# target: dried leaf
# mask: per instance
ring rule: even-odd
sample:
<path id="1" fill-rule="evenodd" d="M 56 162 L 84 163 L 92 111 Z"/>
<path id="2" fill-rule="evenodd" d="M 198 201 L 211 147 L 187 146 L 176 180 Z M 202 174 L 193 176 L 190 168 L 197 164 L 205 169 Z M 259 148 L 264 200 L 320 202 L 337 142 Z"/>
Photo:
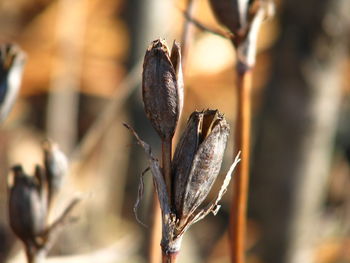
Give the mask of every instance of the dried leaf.
<path id="1" fill-rule="evenodd" d="M 138 196 L 133 208 L 135 217 L 137 221 L 138 222 L 145 227 L 147 227 L 147 225 L 142 222 L 139 218 L 137 212 L 139 205 L 143 197 L 144 189 L 144 187 L 143 176 L 151 169 L 148 167 L 141 173 L 140 180 L 138 188 Z"/>
<path id="2" fill-rule="evenodd" d="M 157 159 L 153 156 L 150 146 L 142 140 L 140 138 L 134 130 L 134 129 L 127 124 L 123 123 L 124 126 L 132 132 L 138 143 L 144 150 L 148 157 L 148 159 L 150 167 L 153 177 L 160 204 L 160 205 L 163 215 L 167 215 L 171 213 L 170 205 L 167 193 L 167 191 L 164 179 L 162 174 L 162 170 Z"/>

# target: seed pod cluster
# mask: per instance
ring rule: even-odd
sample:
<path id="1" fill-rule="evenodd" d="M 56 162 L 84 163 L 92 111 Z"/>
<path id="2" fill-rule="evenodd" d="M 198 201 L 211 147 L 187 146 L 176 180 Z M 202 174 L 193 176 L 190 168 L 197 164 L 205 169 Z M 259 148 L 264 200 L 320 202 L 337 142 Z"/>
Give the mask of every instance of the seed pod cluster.
<path id="1" fill-rule="evenodd" d="M 64 170 L 62 166 L 62 160 L 66 160 L 64 154 L 57 149 L 59 148 L 48 140 L 43 144 L 45 168 L 36 164 L 34 176 L 30 176 L 26 174 L 21 165 L 14 166 L 10 174 L 9 187 L 9 217 L 10 225 L 13 231 L 17 236 L 25 245 L 27 250 L 34 251 L 43 247 L 48 239 L 46 235 L 51 234 L 46 230 L 50 227 L 47 225 L 49 209 L 52 202 L 52 196 L 57 193 Z"/>
<path id="2" fill-rule="evenodd" d="M 164 255 L 175 254 L 179 251 L 183 234 L 192 224 L 200 220 L 211 212 L 215 214 L 219 208 L 218 203 L 225 192 L 231 177 L 234 168 L 239 161 L 238 156 L 226 176 L 223 184 L 214 201 L 203 209 L 201 207 L 219 174 L 229 133 L 229 126 L 223 116 L 218 110 L 193 111 L 188 121 L 187 125 L 176 148 L 173 159 L 170 150 L 166 157 L 168 161 L 164 163 L 164 154 L 162 153 L 162 168 L 159 164 L 158 160 L 154 157 L 148 144 L 140 139 L 136 133 L 130 126 L 126 125 L 132 132 L 148 156 L 149 162 L 162 212 L 162 238 L 161 245 Z M 171 144 L 165 149 L 172 149 L 171 139 L 176 129 L 177 124 L 183 105 L 183 83 L 181 65 L 180 47 L 175 41 L 170 54 L 164 40 L 159 39 L 152 42 L 146 53 L 144 62 L 142 88 L 144 107 L 147 116 L 162 140 Z M 142 194 L 142 183 L 138 192 Z M 141 195 L 135 203 L 139 203 Z"/>
<path id="3" fill-rule="evenodd" d="M 17 45 L 13 44 L 2 44 L 0 47 L 0 123 L 3 122 L 9 113 L 16 99 L 20 86 L 22 75 L 23 70 L 26 59 L 26 55 Z"/>

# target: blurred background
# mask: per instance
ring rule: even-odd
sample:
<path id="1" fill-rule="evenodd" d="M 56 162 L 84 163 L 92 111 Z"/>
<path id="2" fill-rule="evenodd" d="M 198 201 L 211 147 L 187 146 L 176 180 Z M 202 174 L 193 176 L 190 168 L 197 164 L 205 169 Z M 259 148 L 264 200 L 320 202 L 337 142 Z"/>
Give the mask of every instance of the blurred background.
<path id="1" fill-rule="evenodd" d="M 7 216 L 7 178 L 9 167 L 20 162 L 28 173 L 33 173 L 35 163 L 42 163 L 41 141 L 47 137 L 53 139 L 69 157 L 71 168 L 62 192 L 56 202 L 55 209 L 58 214 L 69 200 L 78 195 L 84 199 L 75 212 L 77 222 L 65 227 L 50 255 L 49 262 L 147 262 L 149 230 L 137 222 L 133 213 L 140 173 L 147 167 L 145 155 L 121 123 L 129 123 L 159 156 L 160 141 L 144 114 L 140 89 L 143 57 L 150 42 L 158 37 L 165 38 L 170 46 L 174 40 L 186 40 L 184 63 L 185 87 L 185 107 L 180 126 L 180 131 L 192 111 L 210 108 L 219 109 L 231 124 L 232 130 L 217 189 L 231 162 L 236 103 L 235 94 L 235 52 L 229 40 L 186 23 L 182 12 L 187 8 L 188 0 L 0 0 L 0 42 L 17 42 L 28 55 L 19 97 L 9 117 L 0 129 L 0 262 L 25 262 L 22 246 L 10 231 Z M 277 0 L 276 5 L 276 16 L 264 23 L 259 37 L 257 63 L 254 69 L 253 92 L 253 132 L 247 249 L 249 263 L 350 263 L 350 62 L 349 58 L 350 20 L 350 2 L 346 0 Z M 191 228 L 185 238 L 179 261 L 193 263 L 199 262 L 222 263 L 229 262 L 227 229 L 231 196 L 231 189 L 222 200 L 222 207 L 217 216 L 211 215 Z M 191 15 L 208 28 L 226 32 L 217 22 L 207 0 L 193 0 Z M 153 185 L 148 174 L 145 178 L 145 196 L 138 212 L 140 218 L 146 225 L 150 224 Z M 184 39 L 184 27 L 188 30 Z"/>

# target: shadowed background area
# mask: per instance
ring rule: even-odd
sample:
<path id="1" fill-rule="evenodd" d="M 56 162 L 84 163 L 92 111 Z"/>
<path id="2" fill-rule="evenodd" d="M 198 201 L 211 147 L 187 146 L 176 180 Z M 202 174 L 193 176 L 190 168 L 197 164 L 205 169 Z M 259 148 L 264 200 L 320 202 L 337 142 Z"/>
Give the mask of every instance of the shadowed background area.
<path id="1" fill-rule="evenodd" d="M 196 27 L 190 23 L 187 37 L 183 38 L 184 18 L 183 13 L 189 1 L 161 0 L 14 0 L 0 2 L 0 42 L 16 42 L 28 54 L 19 98 L 7 120 L 0 128 L 0 262 L 25 262 L 22 246 L 9 229 L 7 207 L 7 176 L 10 167 L 20 162 L 28 173 L 33 173 L 35 163 L 42 163 L 41 141 L 47 137 L 57 142 L 70 159 L 70 170 L 60 194 L 57 198 L 53 218 L 75 196 L 81 196 L 83 200 L 74 212 L 78 221 L 65 227 L 50 254 L 48 262 L 147 262 L 149 230 L 136 221 L 133 210 L 137 195 L 140 174 L 147 166 L 146 157 L 122 123 L 130 123 L 159 157 L 160 141 L 144 113 L 141 97 L 141 77 L 143 57 L 150 42 L 158 37 L 165 38 L 169 46 L 175 40 L 186 40 L 184 63 L 185 101 L 180 127 L 181 131 L 191 112 L 208 108 L 219 109 L 225 116 L 231 127 L 230 141 L 233 141 L 236 107 L 235 84 L 235 53 L 229 40 Z M 350 71 L 349 49 L 350 27 L 350 1 L 282 0 L 276 2 L 276 16 L 264 23 L 259 36 L 257 61 L 253 78 L 253 131 L 247 248 L 248 254 L 247 263 L 327 263 L 350 262 L 350 166 Z M 215 217 L 211 215 L 191 228 L 185 237 L 179 261 L 193 263 L 199 262 L 222 263 L 229 262 L 227 229 L 232 191 L 223 197 L 221 210 Z M 193 0 L 191 16 L 206 27 L 222 32 L 228 31 L 215 20 L 207 0 Z M 150 226 L 150 220 L 153 186 L 150 174 L 145 176 L 145 194 L 138 212 L 140 220 Z M 218 181 L 208 199 L 213 199 L 233 158 L 232 142 L 229 142 Z"/>

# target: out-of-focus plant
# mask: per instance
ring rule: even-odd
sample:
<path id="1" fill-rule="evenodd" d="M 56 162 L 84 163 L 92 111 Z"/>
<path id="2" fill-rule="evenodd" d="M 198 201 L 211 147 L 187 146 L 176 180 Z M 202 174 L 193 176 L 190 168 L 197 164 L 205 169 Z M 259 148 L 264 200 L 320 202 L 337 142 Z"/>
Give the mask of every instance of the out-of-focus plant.
<path id="1" fill-rule="evenodd" d="M 53 197 L 62 186 L 56 182 L 61 181 L 67 169 L 67 161 L 65 155 L 60 151 L 56 145 L 49 141 L 43 143 L 45 168 L 36 164 L 34 176 L 26 174 L 21 165 L 15 165 L 12 169 L 9 179 L 9 219 L 11 228 L 15 234 L 24 244 L 28 262 L 31 263 L 43 262 L 45 259 L 56 238 L 59 231 L 63 225 L 69 221 L 69 216 L 74 206 L 78 203 L 79 199 L 73 199 L 59 217 L 52 223 L 48 225 L 48 217 L 51 205 L 53 201 Z M 55 176 L 51 176 L 54 172 Z"/>
<path id="2" fill-rule="evenodd" d="M 226 27 L 232 34 L 232 42 L 237 54 L 236 70 L 237 74 L 237 117 L 235 137 L 235 145 L 234 156 L 238 151 L 242 151 L 242 160 L 241 164 L 238 168 L 237 175 L 234 180 L 234 194 L 231 209 L 230 227 L 231 263 L 245 263 L 245 257 L 246 214 L 247 207 L 250 155 L 251 92 L 252 78 L 252 70 L 255 64 L 258 34 L 263 21 L 267 18 L 272 16 L 274 12 L 274 6 L 271 0 L 210 0 L 211 7 L 218 21 Z"/>
<path id="3" fill-rule="evenodd" d="M 167 143 L 166 152 L 162 146 L 162 167 L 152 153 L 149 145 L 140 139 L 136 133 L 130 126 L 126 125 L 133 133 L 139 143 L 144 149 L 148 157 L 150 166 L 162 213 L 162 236 L 161 245 L 163 257 L 163 262 L 175 262 L 181 247 L 182 237 L 189 227 L 203 218 L 212 211 L 215 215 L 220 207 L 218 203 L 228 186 L 234 168 L 239 161 L 238 155 L 233 163 L 215 200 L 207 206 L 201 207 L 219 173 L 229 132 L 229 126 L 223 116 L 216 110 L 208 110 L 200 112 L 193 112 L 190 117 L 185 130 L 178 144 L 173 159 L 171 153 L 172 143 L 171 139 L 177 126 L 177 122 L 182 109 L 183 101 L 183 84 L 181 70 L 180 46 L 175 42 L 170 53 L 164 40 L 154 40 L 148 49 L 145 56 L 143 75 L 143 97 L 146 114 L 159 135 L 163 143 Z"/>
<path id="4" fill-rule="evenodd" d="M 24 52 L 15 44 L 2 44 L 0 47 L 0 123 L 4 121 L 11 110 L 13 105 L 16 100 L 22 78 L 22 74 L 24 66 L 26 60 L 26 56 Z"/>

